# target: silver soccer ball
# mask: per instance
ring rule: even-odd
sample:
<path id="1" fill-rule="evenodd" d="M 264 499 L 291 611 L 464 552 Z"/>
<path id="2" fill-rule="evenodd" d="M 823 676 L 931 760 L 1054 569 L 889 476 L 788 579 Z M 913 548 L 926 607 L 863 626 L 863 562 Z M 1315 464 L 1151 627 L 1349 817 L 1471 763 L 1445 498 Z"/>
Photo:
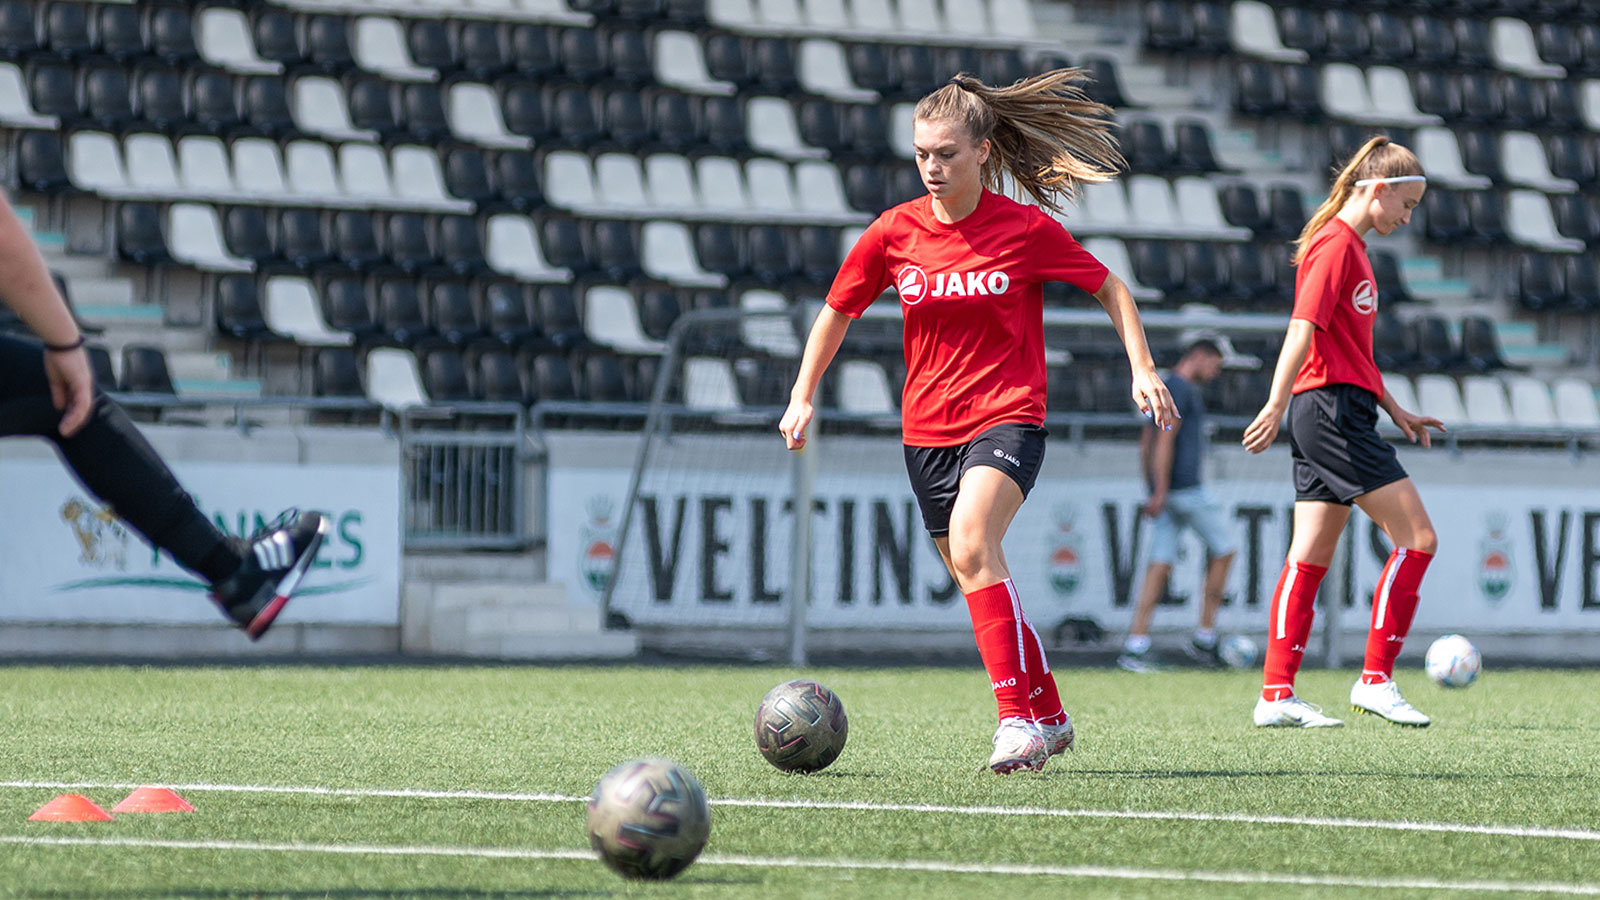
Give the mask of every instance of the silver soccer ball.
<path id="1" fill-rule="evenodd" d="M 660 880 L 673 877 L 688 867 L 706 846 L 710 828 L 710 811 L 703 787 L 690 772 L 668 759 L 632 759 L 615 767 L 601 778 L 588 802 L 587 825 L 590 842 L 605 864 L 626 878 Z"/>
<path id="2" fill-rule="evenodd" d="M 849 722 L 842 704 L 836 694 L 815 681 L 801 679 L 780 684 L 768 692 L 758 708 L 755 718 L 755 735 L 757 747 L 768 762 L 782 771 L 807 773 L 822 770 L 838 758 L 846 743 Z"/>
<path id="3" fill-rule="evenodd" d="M 1440 637 L 1431 644 L 1425 655 L 1425 671 L 1435 683 L 1448 688 L 1463 688 L 1472 684 L 1477 678 L 1481 668 L 1481 654 L 1468 639 L 1459 635 L 1451 634 Z"/>
<path id="4" fill-rule="evenodd" d="M 1234 634 L 1222 639 L 1218 646 L 1218 658 L 1229 667 L 1241 669 L 1253 666 L 1258 658 L 1258 647 L 1252 639 L 1244 635 Z"/>

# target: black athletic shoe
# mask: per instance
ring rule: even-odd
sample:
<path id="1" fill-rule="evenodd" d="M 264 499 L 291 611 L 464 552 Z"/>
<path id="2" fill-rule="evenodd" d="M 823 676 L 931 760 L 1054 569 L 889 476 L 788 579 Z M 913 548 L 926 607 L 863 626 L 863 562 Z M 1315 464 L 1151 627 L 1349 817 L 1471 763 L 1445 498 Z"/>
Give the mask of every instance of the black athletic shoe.
<path id="1" fill-rule="evenodd" d="M 227 615 L 253 640 L 259 640 L 283 609 L 309 568 L 324 537 L 331 527 L 321 514 L 288 510 L 270 525 L 254 534 L 249 542 L 239 542 L 243 560 L 238 572 L 211 587 L 213 598 Z"/>

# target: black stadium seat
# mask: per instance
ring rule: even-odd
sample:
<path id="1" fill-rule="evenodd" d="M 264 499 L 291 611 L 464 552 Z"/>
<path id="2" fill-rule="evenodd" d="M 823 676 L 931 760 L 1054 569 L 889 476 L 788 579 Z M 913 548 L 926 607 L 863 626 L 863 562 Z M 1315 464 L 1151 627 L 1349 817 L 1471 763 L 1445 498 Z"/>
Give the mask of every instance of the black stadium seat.
<path id="1" fill-rule="evenodd" d="M 1571 24 L 1561 22 L 1545 21 L 1535 26 L 1534 33 L 1539 57 L 1546 62 L 1566 68 L 1569 74 L 1577 74 L 1583 70 L 1583 49 L 1576 30 Z"/>
<path id="2" fill-rule="evenodd" d="M 797 122 L 801 140 L 809 145 L 827 150 L 831 153 L 841 153 L 847 146 L 840 117 L 839 105 L 827 99 L 813 98 L 798 103 Z"/>
<path id="3" fill-rule="evenodd" d="M 1424 70 L 1413 74 L 1412 83 L 1415 105 L 1419 111 L 1440 117 L 1448 122 L 1462 117 L 1461 101 L 1456 79 L 1446 71 Z"/>
<path id="4" fill-rule="evenodd" d="M 113 4 L 97 4 L 95 15 L 95 28 L 99 52 L 120 63 L 127 63 L 145 54 L 146 50 L 141 26 L 139 9 L 131 5 Z"/>
<path id="5" fill-rule="evenodd" d="M 679 152 L 698 148 L 702 139 L 690 100 L 687 95 L 675 92 L 665 91 L 654 94 L 650 104 L 650 117 L 652 121 L 655 143 L 665 150 Z"/>
<path id="6" fill-rule="evenodd" d="M 1495 326 L 1492 320 L 1481 316 L 1465 316 L 1461 323 L 1461 355 L 1465 368 L 1475 372 L 1486 372 L 1506 368 L 1501 354 Z"/>
<path id="7" fill-rule="evenodd" d="M 1439 18 L 1431 16 L 1416 16 L 1411 23 L 1413 43 L 1416 55 L 1415 62 L 1422 67 L 1443 67 L 1454 64 L 1456 54 L 1456 45 L 1454 32 L 1448 24 Z"/>
<path id="8" fill-rule="evenodd" d="M 265 60 L 279 63 L 290 69 L 300 66 L 305 60 L 297 35 L 298 26 L 294 14 L 286 10 L 267 7 L 257 12 L 253 20 L 253 35 L 257 54 Z"/>
<path id="9" fill-rule="evenodd" d="M 1374 250 L 1369 253 L 1377 289 L 1382 303 L 1386 305 L 1415 302 L 1415 298 L 1409 292 L 1401 276 L 1398 257 L 1392 252 L 1387 250 Z"/>
<path id="10" fill-rule="evenodd" d="M 892 130 L 887 109 L 881 104 L 847 104 L 845 108 L 844 130 L 847 137 L 847 148 L 850 153 L 870 159 L 890 158 L 891 154 L 889 140 Z"/>
<path id="11" fill-rule="evenodd" d="M 1371 41 L 1367 25 L 1357 13 L 1342 9 L 1330 9 L 1325 14 L 1324 21 L 1327 41 L 1324 53 L 1325 58 L 1332 61 L 1362 62 L 1370 55 Z"/>
<path id="12" fill-rule="evenodd" d="M 1448 244 L 1464 239 L 1469 235 L 1470 226 L 1465 205 L 1457 193 L 1436 187 L 1425 192 L 1421 206 L 1425 236 L 1433 242 Z"/>
<path id="13" fill-rule="evenodd" d="M 1263 62 L 1251 61 L 1237 65 L 1234 71 L 1234 109 L 1247 116 L 1264 117 L 1275 115 L 1283 110 L 1285 101 L 1283 80 L 1274 66 Z"/>
<path id="14" fill-rule="evenodd" d="M 502 201 L 515 210 L 525 212 L 543 205 L 543 197 L 541 175 L 536 157 L 531 153 L 524 151 L 507 151 L 501 153 L 495 158 L 493 170 L 493 184 Z"/>
<path id="15" fill-rule="evenodd" d="M 1231 4 L 1217 0 L 1202 0 L 1191 4 L 1190 9 L 1194 24 L 1194 53 L 1212 56 L 1232 54 L 1231 13 Z"/>
<path id="16" fill-rule="evenodd" d="M 653 142 L 654 135 L 649 123 L 643 96 L 635 89 L 618 89 L 607 93 L 604 103 L 604 128 L 612 143 L 626 150 L 636 151 Z"/>
<path id="17" fill-rule="evenodd" d="M 400 93 L 401 104 L 400 120 L 409 136 L 419 142 L 426 144 L 434 144 L 450 136 L 451 132 L 444 106 L 442 91 L 438 85 L 433 83 L 412 83 L 404 85 Z"/>
<path id="18" fill-rule="evenodd" d="M 284 79 L 276 76 L 251 76 L 241 79 L 239 107 L 244 121 L 256 132 L 267 137 L 279 138 L 288 136 L 296 129 L 290 109 Z"/>
<path id="19" fill-rule="evenodd" d="M 26 77 L 31 105 L 35 111 L 42 115 L 59 117 L 65 122 L 76 120 L 80 115 L 74 67 L 67 63 L 52 61 L 39 61 L 30 64 Z"/>
<path id="20" fill-rule="evenodd" d="M 588 344 L 588 339 L 583 329 L 575 297 L 570 285 L 543 285 L 538 291 L 536 302 L 540 327 L 546 337 L 556 346 L 567 349 Z"/>
<path id="21" fill-rule="evenodd" d="M 1148 240 L 1128 241 L 1131 264 L 1136 278 L 1140 282 L 1163 293 L 1177 292 L 1183 284 L 1183 275 L 1181 259 L 1167 242 Z"/>
<path id="22" fill-rule="evenodd" d="M 1132 105 L 1122 91 L 1120 80 L 1114 59 L 1106 57 L 1090 57 L 1083 60 L 1082 65 L 1090 74 L 1092 81 L 1085 86 L 1085 92 L 1091 99 L 1118 109 Z"/>
<path id="23" fill-rule="evenodd" d="M 91 54 L 94 50 L 90 29 L 90 21 L 87 4 L 71 2 L 52 2 L 45 6 L 43 21 L 44 45 L 57 56 L 68 59 L 80 58 Z"/>
<path id="24" fill-rule="evenodd" d="M 1550 200 L 1557 229 L 1562 235 L 1592 244 L 1600 240 L 1600 205 L 1579 194 L 1567 194 L 1565 195 L 1550 195 Z"/>
<path id="25" fill-rule="evenodd" d="M 448 403 L 469 402 L 475 399 L 470 384 L 462 355 L 456 350 L 439 348 L 424 354 L 421 363 L 421 377 L 425 389 L 431 401 Z"/>
<path id="26" fill-rule="evenodd" d="M 467 283 L 453 280 L 433 283 L 429 291 L 429 313 L 434 329 L 442 339 L 453 345 L 461 346 L 482 336 L 483 332 L 477 318 L 470 287 Z"/>
<path id="27" fill-rule="evenodd" d="M 40 47 L 31 5 L 23 0 L 3 0 L 0 4 L 0 52 L 9 58 L 18 59 L 35 51 Z"/>
<path id="28" fill-rule="evenodd" d="M 518 81 L 508 85 L 503 89 L 501 99 L 506 128 L 511 133 L 528 137 L 539 143 L 550 139 L 554 134 L 546 104 L 543 90 L 537 83 Z"/>
<path id="29" fill-rule="evenodd" d="M 1303 66 L 1290 66 L 1280 70 L 1284 85 L 1284 109 L 1287 116 L 1306 122 L 1318 122 L 1324 118 L 1324 110 L 1322 106 L 1320 81 L 1314 68 Z"/>
<path id="30" fill-rule="evenodd" d="M 1456 54 L 1456 66 L 1468 71 L 1492 68 L 1494 62 L 1490 29 L 1487 20 L 1475 18 L 1462 17 L 1454 19 Z"/>
<path id="31" fill-rule="evenodd" d="M 1294 185 L 1280 184 L 1271 186 L 1268 191 L 1268 204 L 1267 215 L 1272 233 L 1284 238 L 1292 238 L 1297 237 L 1309 217 L 1301 190 Z"/>
<path id="32" fill-rule="evenodd" d="M 116 236 L 118 257 L 126 261 L 145 266 L 158 266 L 171 262 L 162 226 L 163 215 L 156 205 L 148 203 L 124 203 L 118 208 L 116 221 L 117 225 Z"/>
<path id="33" fill-rule="evenodd" d="M 1183 279 L 1180 289 L 1181 295 L 1201 302 L 1215 302 L 1216 298 L 1226 295 L 1229 288 L 1229 278 L 1224 259 L 1217 246 L 1208 242 L 1190 241 L 1182 244 L 1182 263 Z"/>
<path id="34" fill-rule="evenodd" d="M 584 400 L 600 403 L 613 403 L 628 402 L 631 398 L 619 357 L 609 353 L 588 355 L 583 365 Z"/>
<path id="35" fill-rule="evenodd" d="M 1600 145 L 1594 138 L 1563 134 L 1551 137 L 1547 146 L 1550 172 L 1555 176 L 1576 181 L 1583 189 L 1595 184 L 1597 177 L 1597 160 L 1600 156 Z"/>
<path id="36" fill-rule="evenodd" d="M 893 51 L 894 66 L 899 75 L 900 98 L 915 100 L 940 86 L 945 81 L 936 74 L 932 50 L 924 45 L 909 44 L 896 46 Z"/>
<path id="37" fill-rule="evenodd" d="M 830 283 L 837 272 L 841 262 L 839 251 L 839 231 L 831 226 L 801 226 L 798 232 L 798 251 L 799 275 L 813 284 L 825 285 Z"/>
<path id="38" fill-rule="evenodd" d="M 608 75 L 608 68 L 598 36 L 593 28 L 566 28 L 560 32 L 558 42 L 559 57 L 565 77 L 577 82 L 592 82 L 600 80 Z"/>
<path id="39" fill-rule="evenodd" d="M 892 69 L 888 49 L 884 44 L 871 42 L 848 43 L 845 53 L 852 81 L 861 88 L 878 92 L 887 96 L 894 94 L 899 85 L 899 80 Z"/>
<path id="40" fill-rule="evenodd" d="M 1600 272 L 1593 254 L 1575 254 L 1565 256 L 1563 260 L 1563 277 L 1568 306 L 1578 311 L 1592 314 L 1600 309 Z"/>
<path id="41" fill-rule="evenodd" d="M 774 225 L 754 225 L 746 231 L 748 268 L 753 277 L 766 284 L 780 284 L 792 276 L 794 269 L 789 250 L 789 238 L 782 227 Z"/>
<path id="42" fill-rule="evenodd" d="M 418 19 L 409 22 L 406 32 L 406 43 L 413 63 L 418 66 L 452 73 L 457 68 L 457 61 L 446 23 L 439 19 Z"/>
<path id="43" fill-rule="evenodd" d="M 1371 62 L 1401 65 L 1408 65 L 1415 56 L 1413 34 L 1401 17 L 1382 11 L 1370 13 L 1367 21 L 1371 50 Z"/>
<path id="44" fill-rule="evenodd" d="M 437 240 L 438 254 L 443 264 L 451 273 L 461 276 L 473 276 L 485 271 L 487 267 L 483 240 L 478 221 L 473 216 L 451 215 L 440 217 L 437 226 Z"/>
<path id="45" fill-rule="evenodd" d="M 344 18 L 331 15 L 312 15 L 306 22 L 304 28 L 304 46 L 308 60 L 312 65 L 329 74 L 338 74 L 355 67 L 355 62 L 350 45 L 348 24 Z"/>
<path id="46" fill-rule="evenodd" d="M 1190 50 L 1194 43 L 1193 21 L 1187 4 L 1181 4 L 1173 0 L 1152 0 L 1144 4 L 1144 44 L 1150 49 L 1173 52 Z"/>
<path id="47" fill-rule="evenodd" d="M 744 39 L 732 33 L 721 32 L 710 35 L 703 40 L 703 55 L 708 75 L 713 79 L 730 82 L 739 88 L 747 87 L 754 81 L 753 68 Z"/>
<path id="48" fill-rule="evenodd" d="M 170 68 L 152 68 L 137 73 L 134 89 L 137 118 L 145 125 L 159 131 L 166 132 L 174 131 L 188 124 L 188 112 L 184 102 L 183 75 L 179 70 Z"/>
<path id="49" fill-rule="evenodd" d="M 1466 193 L 1465 205 L 1471 228 L 1469 238 L 1474 242 L 1488 246 L 1500 246 L 1507 242 L 1508 238 L 1504 224 L 1505 215 L 1503 197 L 1496 191 L 1475 191 Z"/>
<path id="50" fill-rule="evenodd" d="M 1277 17 L 1281 43 L 1288 47 L 1305 51 L 1315 60 L 1321 59 L 1325 54 L 1327 43 L 1327 34 L 1323 20 L 1319 13 L 1312 8 L 1292 6 L 1282 10 Z"/>
<path id="51" fill-rule="evenodd" d="M 594 223 L 591 232 L 594 264 L 602 276 L 614 281 L 625 282 L 640 274 L 640 259 L 632 223 L 614 220 L 605 220 Z"/>
<path id="52" fill-rule="evenodd" d="M 224 240 L 229 251 L 234 256 L 253 261 L 259 264 L 275 260 L 277 256 L 272 240 L 264 208 L 256 206 L 237 206 L 225 210 L 222 215 Z"/>
<path id="53" fill-rule="evenodd" d="M 553 126 L 563 144 L 576 148 L 586 147 L 598 141 L 603 135 L 590 93 L 584 88 L 571 85 L 555 90 L 551 108 L 553 113 Z"/>
<path id="54" fill-rule="evenodd" d="M 641 329 L 646 336 L 656 340 L 666 340 L 673 324 L 683 312 L 676 292 L 669 288 L 657 287 L 645 290 L 639 298 L 639 312 Z"/>
<path id="55" fill-rule="evenodd" d="M 1497 125 L 1503 116 L 1502 95 L 1496 88 L 1492 77 L 1481 70 L 1467 72 L 1459 77 L 1462 118 L 1468 122 L 1491 125 Z"/>
<path id="56" fill-rule="evenodd" d="M 378 285 L 376 317 L 379 332 L 387 340 L 407 347 L 433 336 L 424 316 L 417 283 L 414 279 L 405 278 L 385 279 Z"/>
<path id="57" fill-rule="evenodd" d="M 343 210 L 335 213 L 332 218 L 330 241 L 330 248 L 336 261 L 343 266 L 354 271 L 368 271 L 382 264 L 387 259 L 380 246 L 372 214 L 364 211 Z"/>
<path id="58" fill-rule="evenodd" d="M 530 387 L 530 393 L 535 402 L 570 402 L 578 399 L 576 379 L 567 356 L 561 353 L 540 353 L 529 359 L 527 383 Z"/>
<path id="59" fill-rule="evenodd" d="M 1381 370 L 1406 370 L 1412 367 L 1415 361 L 1415 354 L 1412 333 L 1391 308 L 1381 306 L 1374 321 L 1373 332 L 1373 348 L 1374 360 Z"/>
<path id="60" fill-rule="evenodd" d="M 385 223 L 384 240 L 390 263 L 397 268 L 409 274 L 420 273 L 432 267 L 437 260 L 429 241 L 427 223 L 423 217 L 414 213 L 396 213 L 390 215 Z"/>
<path id="61" fill-rule="evenodd" d="M 1501 159 L 1500 142 L 1495 134 L 1483 129 L 1472 129 L 1459 132 L 1457 135 L 1464 167 L 1470 172 L 1487 177 L 1498 184 L 1506 181 Z"/>
<path id="62" fill-rule="evenodd" d="M 843 170 L 843 185 L 847 201 L 856 211 L 875 215 L 887 208 L 887 183 L 879 163 L 863 162 L 850 165 Z"/>
<path id="63" fill-rule="evenodd" d="M 176 393 L 164 353 L 157 347 L 129 344 L 122 348 L 122 372 L 119 388 L 126 393 L 171 394 Z"/>
<path id="64" fill-rule="evenodd" d="M 471 202 L 481 207 L 499 198 L 490 180 L 484 151 L 475 147 L 459 146 L 450 149 L 443 154 L 442 173 L 446 190 L 451 196 Z"/>
<path id="65" fill-rule="evenodd" d="M 312 383 L 314 396 L 360 398 L 365 397 L 360 369 L 354 352 L 348 347 L 329 347 L 318 350 L 314 362 Z"/>
<path id="66" fill-rule="evenodd" d="M 1525 310 L 1538 311 L 1559 308 L 1565 301 L 1565 292 L 1561 271 L 1551 256 L 1543 254 L 1523 253 L 1518 261 L 1517 301 Z"/>
<path id="67" fill-rule="evenodd" d="M 1163 129 L 1159 122 L 1147 119 L 1141 119 L 1125 124 L 1122 135 L 1122 148 L 1131 172 L 1147 174 L 1165 174 L 1172 165 L 1172 154 L 1167 145 Z"/>
<path id="68" fill-rule="evenodd" d="M 1496 88 L 1500 95 L 1503 114 L 1499 126 L 1520 129 L 1536 128 L 1543 125 L 1547 117 L 1546 94 L 1532 80 L 1516 76 L 1504 75 L 1496 79 Z"/>
<path id="69" fill-rule="evenodd" d="M 1586 127 L 1582 100 L 1577 82 L 1570 80 L 1554 80 L 1542 83 L 1546 93 L 1546 124 L 1550 129 L 1572 131 L 1583 131 Z"/>
<path id="70" fill-rule="evenodd" d="M 713 96 L 705 99 L 702 109 L 702 120 L 704 124 L 704 145 L 709 151 L 726 154 L 738 154 L 747 150 L 747 137 L 743 108 L 739 100 L 729 97 Z"/>
<path id="71" fill-rule="evenodd" d="M 540 227 L 540 246 L 549 265 L 570 269 L 575 273 L 585 273 L 592 270 L 577 221 L 564 217 L 552 217 L 545 220 Z"/>
<path id="72" fill-rule="evenodd" d="M 1421 315 L 1411 321 L 1417 355 L 1417 364 L 1423 369 L 1436 372 L 1455 369 L 1461 364 L 1461 358 L 1459 352 L 1451 338 L 1445 320 L 1441 317 L 1433 315 Z"/>
<path id="73" fill-rule="evenodd" d="M 377 76 L 363 75 L 348 79 L 347 99 L 348 109 L 352 124 L 357 129 L 376 132 L 382 138 L 387 139 L 393 137 L 400 130 L 395 109 L 394 92 L 391 82 Z"/>
<path id="74" fill-rule="evenodd" d="M 611 31 L 607 41 L 607 50 L 610 66 L 611 77 L 624 84 L 636 87 L 644 86 L 654 81 L 655 74 L 649 39 L 645 31 L 632 28 L 620 28 Z"/>
<path id="75" fill-rule="evenodd" d="M 20 133 L 18 140 L 17 159 L 17 175 L 21 187 L 29 191 L 48 194 L 61 193 L 72 189 L 71 181 L 65 166 L 65 154 L 60 136 L 55 131 L 27 130 Z"/>
<path id="76" fill-rule="evenodd" d="M 199 56 L 193 28 L 193 19 L 189 9 L 181 5 L 159 5 L 150 8 L 146 25 L 150 52 L 169 65 L 182 66 L 194 63 Z"/>
<path id="77" fill-rule="evenodd" d="M 460 22 L 456 31 L 456 57 L 459 68 L 474 80 L 489 81 L 509 70 L 510 64 L 502 30 L 498 22 L 480 20 Z"/>
<path id="78" fill-rule="evenodd" d="M 798 89 L 797 67 L 793 45 L 788 39 L 773 37 L 761 37 L 751 42 L 749 54 L 754 81 L 752 86 L 757 90 L 778 95 L 788 95 Z"/>
<path id="79" fill-rule="evenodd" d="M 529 315 L 527 295 L 522 285 L 512 282 L 492 282 L 486 286 L 483 293 L 484 325 L 490 336 L 506 345 L 518 345 L 534 336 L 536 330 Z"/>
<path id="80" fill-rule="evenodd" d="M 96 387 L 103 392 L 114 392 L 118 390 L 118 386 L 110 353 L 105 347 L 95 344 L 90 344 L 86 348 Z"/>
<path id="81" fill-rule="evenodd" d="M 219 333 L 236 340 L 251 341 L 264 339 L 271 336 L 271 331 L 265 320 L 260 301 L 258 284 L 253 276 L 241 274 L 227 274 L 218 278 L 214 294 L 214 305 L 216 326 Z"/>
<path id="82" fill-rule="evenodd" d="M 241 123 L 233 79 L 224 72 L 209 70 L 195 73 L 189 77 L 188 89 L 189 97 L 189 118 L 197 126 L 210 134 L 226 135 Z"/>
<path id="83" fill-rule="evenodd" d="M 521 76 L 540 79 L 550 77 L 560 71 L 560 61 L 555 49 L 554 36 L 550 27 L 542 24 L 528 23 L 513 26 L 510 33 L 509 49 L 512 68 Z"/>
<path id="84" fill-rule="evenodd" d="M 95 65 L 82 68 L 79 73 L 80 89 L 85 114 L 94 127 L 116 132 L 134 119 L 132 104 L 132 92 L 127 71 L 119 65 Z"/>
<path id="85" fill-rule="evenodd" d="M 303 271 L 321 267 L 332 259 L 324 237 L 320 212 L 309 209 L 285 209 L 279 214 L 278 227 L 278 254 L 290 265 Z"/>
<path id="86" fill-rule="evenodd" d="M 527 392 L 513 354 L 507 350 L 497 349 L 478 354 L 476 364 L 477 395 L 484 401 L 522 404 L 528 401 Z"/>
<path id="87" fill-rule="evenodd" d="M 734 229 L 726 223 L 713 222 L 699 225 L 694 231 L 695 245 L 700 264 L 704 269 L 733 278 L 741 276 L 745 271 L 740 252 L 742 242 L 738 240 Z"/>
<path id="88" fill-rule="evenodd" d="M 1181 120 L 1175 123 L 1175 148 L 1174 171 L 1185 174 L 1207 174 L 1219 171 L 1223 168 L 1215 158 L 1209 128 L 1202 120 Z"/>
<path id="89" fill-rule="evenodd" d="M 359 277 L 346 275 L 329 278 L 322 283 L 319 293 L 322 314 L 330 329 L 351 333 L 361 342 L 378 335 L 378 326 L 373 314 L 366 283 Z"/>

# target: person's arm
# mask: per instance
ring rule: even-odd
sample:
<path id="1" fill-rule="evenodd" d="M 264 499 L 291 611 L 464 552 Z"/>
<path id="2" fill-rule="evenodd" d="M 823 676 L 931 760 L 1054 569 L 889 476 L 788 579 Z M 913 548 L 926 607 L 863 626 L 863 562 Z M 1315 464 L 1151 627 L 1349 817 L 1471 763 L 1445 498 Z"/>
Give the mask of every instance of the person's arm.
<path id="1" fill-rule="evenodd" d="M 824 304 L 808 335 L 796 381 L 792 389 L 789 404 L 780 422 L 779 429 L 786 441 L 786 449 L 799 450 L 806 443 L 805 432 L 814 415 L 813 400 L 824 371 L 831 362 L 840 346 L 852 319 L 828 305 Z"/>
<path id="2" fill-rule="evenodd" d="M 1128 288 L 1115 273 L 1108 272 L 1103 284 L 1094 295 L 1106 311 L 1126 350 L 1132 373 L 1132 396 L 1139 409 L 1162 429 L 1172 427 L 1179 417 L 1170 394 L 1156 372 L 1138 309 Z"/>
<path id="3" fill-rule="evenodd" d="M 1183 421 L 1174 422 L 1172 430 L 1156 430 L 1151 445 L 1151 494 L 1145 506 L 1145 514 L 1152 518 L 1159 516 L 1163 510 L 1170 488 L 1176 438 Z"/>
<path id="4" fill-rule="evenodd" d="M 1260 453 L 1272 444 L 1280 427 L 1280 423 L 1289 402 L 1294 381 L 1307 355 L 1316 326 L 1309 319 L 1291 319 L 1274 373 L 1268 401 L 1244 432 L 1242 442 L 1250 453 Z"/>
<path id="5" fill-rule="evenodd" d="M 65 301 L 57 290 L 48 268 L 24 225 L 16 215 L 8 199 L 0 194 L 0 298 L 49 347 L 65 348 L 45 351 L 44 360 L 53 403 L 64 414 L 59 427 L 64 436 L 75 434 L 87 420 L 93 402 L 94 380 L 86 352 L 82 348 L 82 335 Z"/>

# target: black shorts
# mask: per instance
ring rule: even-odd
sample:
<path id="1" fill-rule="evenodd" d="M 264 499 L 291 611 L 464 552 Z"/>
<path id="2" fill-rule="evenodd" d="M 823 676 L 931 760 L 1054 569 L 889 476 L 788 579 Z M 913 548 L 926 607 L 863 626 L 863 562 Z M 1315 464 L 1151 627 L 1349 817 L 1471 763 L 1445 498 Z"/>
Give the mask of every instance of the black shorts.
<path id="1" fill-rule="evenodd" d="M 1370 390 L 1349 384 L 1335 384 L 1309 390 L 1292 396 L 1288 411 L 1288 427 L 1294 467 L 1296 501 L 1321 501 L 1350 505 L 1354 498 L 1408 477 L 1392 446 L 1377 435 L 1378 399 Z"/>
<path id="2" fill-rule="evenodd" d="M 950 517 L 962 476 L 973 466 L 986 465 L 999 469 L 1013 479 L 1026 497 L 1033 487 L 1043 460 L 1047 430 L 1041 426 L 1024 423 L 1006 423 L 987 429 L 966 444 L 941 447 L 904 446 L 906 466 L 928 533 L 935 538 L 948 535 Z"/>

